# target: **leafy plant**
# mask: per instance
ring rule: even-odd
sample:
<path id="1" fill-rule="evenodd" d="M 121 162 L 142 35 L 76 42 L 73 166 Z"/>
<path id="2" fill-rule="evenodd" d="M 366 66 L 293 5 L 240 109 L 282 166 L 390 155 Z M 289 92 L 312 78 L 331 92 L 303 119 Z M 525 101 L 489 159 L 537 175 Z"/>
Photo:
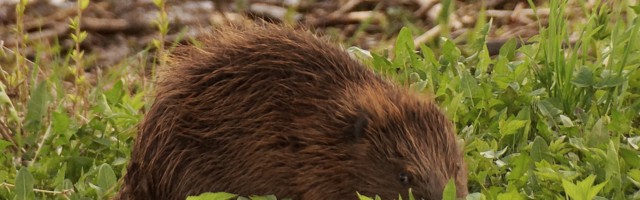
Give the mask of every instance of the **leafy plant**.
<path id="1" fill-rule="evenodd" d="M 492 27 L 492 20 L 480 17 L 472 33 L 467 34 L 467 44 L 461 45 L 448 38 L 448 16 L 454 1 L 446 1 L 439 21 L 444 37 L 431 44 L 415 44 L 411 24 L 400 30 L 390 50 L 391 56 L 379 51 L 369 51 L 353 47 L 348 50 L 376 72 L 418 92 L 432 94 L 434 99 L 455 123 L 458 135 L 465 143 L 465 159 L 469 172 L 469 199 L 640 199 L 640 41 L 638 37 L 640 29 L 640 5 L 630 5 L 630 1 L 590 1 L 590 7 L 580 4 L 585 23 L 567 23 L 567 0 L 553 0 L 548 3 L 550 13 L 547 24 L 539 22 L 540 33 L 518 48 L 516 39 L 507 41 L 496 56 L 491 57 L 485 44 Z M 58 41 L 32 41 L 24 29 L 23 22 L 27 1 L 22 0 L 16 6 L 16 48 L 11 51 L 0 50 L 0 56 L 11 63 L 0 63 L 0 148 L 0 199 L 109 199 L 118 191 L 131 151 L 130 147 L 146 106 L 151 103 L 150 95 L 156 68 L 164 66 L 169 49 L 164 46 L 169 27 L 164 0 L 153 0 L 159 11 L 157 26 L 159 32 L 151 47 L 105 69 L 91 81 L 82 75 L 92 60 L 86 59 L 93 52 L 83 52 L 78 45 L 89 35 L 81 30 L 80 15 L 70 19 L 71 35 L 74 46 L 70 52 L 63 52 Z M 188 199 L 277 199 L 273 196 L 242 197 L 226 193 L 206 193 Z M 456 194 L 451 181 L 444 190 L 444 199 L 452 199 Z M 26 59 L 23 52 L 27 46 L 33 49 L 38 56 L 32 61 Z M 79 0 L 76 5 L 79 15 L 91 2 L 87 0 Z M 146 66 L 151 66 L 151 82 L 145 74 Z M 358 199 L 379 199 L 358 194 Z M 155 58 L 154 63 L 145 63 L 148 57 Z M 538 12 L 532 0 L 529 5 Z M 364 30 L 366 22 L 358 30 Z"/>

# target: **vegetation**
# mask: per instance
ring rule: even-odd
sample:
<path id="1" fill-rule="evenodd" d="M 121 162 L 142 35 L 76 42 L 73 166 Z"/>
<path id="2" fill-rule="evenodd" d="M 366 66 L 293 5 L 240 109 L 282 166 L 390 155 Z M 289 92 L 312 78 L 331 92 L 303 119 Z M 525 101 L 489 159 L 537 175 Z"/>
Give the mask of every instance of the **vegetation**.
<path id="1" fill-rule="evenodd" d="M 469 199 L 640 199 L 640 54 L 640 5 L 627 5 L 626 1 L 617 1 L 612 4 L 597 2 L 593 9 L 582 9 L 586 16 L 585 23 L 567 24 L 564 0 L 552 0 L 548 25 L 539 24 L 540 34 L 520 46 L 514 38 L 502 46 L 497 56 L 490 57 L 485 41 L 493 21 L 481 18 L 463 46 L 445 37 L 430 45 L 414 45 L 412 36 L 419 34 L 418 29 L 404 28 L 400 31 L 390 52 L 364 50 L 357 47 L 348 48 L 350 52 L 375 70 L 417 90 L 433 94 L 436 100 L 456 124 L 459 137 L 465 140 L 465 151 L 469 172 Z M 0 58 L 11 61 L 0 63 L 0 149 L 3 153 L 0 158 L 0 199 L 102 199 L 111 197 L 118 191 L 120 178 L 124 174 L 136 128 L 151 98 L 155 65 L 164 65 L 165 54 L 171 49 L 158 40 L 149 48 L 89 78 L 84 70 L 92 55 L 84 55 L 78 46 L 69 52 L 62 51 L 56 40 L 43 43 L 31 42 L 20 25 L 27 0 L 21 0 L 16 8 L 18 23 L 15 33 L 20 42 L 15 49 L 0 49 Z M 79 45 L 85 36 L 80 20 L 70 19 L 74 41 Z M 230 199 L 239 197 L 225 193 L 206 193 L 198 199 Z M 158 21 L 159 38 L 164 38 L 168 27 L 166 16 L 161 14 Z M 41 55 L 30 61 L 21 53 L 28 45 Z M 78 0 L 78 12 L 85 8 L 89 0 Z M 448 187 L 444 199 L 453 199 L 453 188 Z M 164 0 L 153 0 L 158 7 L 164 7 Z M 158 62 L 147 63 L 147 57 L 159 58 Z M 276 199 L 272 195 L 250 199 Z"/>

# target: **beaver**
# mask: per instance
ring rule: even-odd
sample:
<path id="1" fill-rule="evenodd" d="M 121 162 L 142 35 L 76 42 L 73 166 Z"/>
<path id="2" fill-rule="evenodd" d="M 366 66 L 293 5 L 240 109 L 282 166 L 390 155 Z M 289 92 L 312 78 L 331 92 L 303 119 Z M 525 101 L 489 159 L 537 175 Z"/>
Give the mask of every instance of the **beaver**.
<path id="1" fill-rule="evenodd" d="M 305 30 L 294 29 L 290 26 L 254 23 L 219 27 L 199 40 L 201 45 L 182 45 L 171 55 L 168 69 L 160 71 L 154 101 L 142 120 L 121 190 L 115 199 L 184 199 L 190 195 L 221 191 L 243 195 L 274 195 L 278 197 L 307 200 L 328 199 L 355 199 L 358 193 L 370 196 L 378 195 L 384 199 L 395 199 L 402 195 L 406 199 L 409 188 L 418 199 L 441 199 L 444 187 L 450 179 L 455 180 L 458 198 L 467 195 L 467 176 L 462 149 L 457 143 L 453 125 L 431 99 L 378 74 L 353 58 L 342 48 Z"/>

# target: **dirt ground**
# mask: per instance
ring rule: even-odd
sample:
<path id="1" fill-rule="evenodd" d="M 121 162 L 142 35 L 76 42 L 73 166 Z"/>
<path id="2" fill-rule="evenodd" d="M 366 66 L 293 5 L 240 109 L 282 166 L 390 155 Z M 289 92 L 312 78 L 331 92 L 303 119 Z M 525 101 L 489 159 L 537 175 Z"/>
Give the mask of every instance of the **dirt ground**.
<path id="1" fill-rule="evenodd" d="M 170 43 L 201 34 L 210 28 L 227 20 L 236 21 L 246 16 L 254 20 L 262 19 L 273 22 L 292 24 L 299 27 L 307 27 L 320 34 L 325 35 L 348 45 L 354 45 L 364 49 L 380 47 L 384 41 L 392 40 L 402 26 L 409 26 L 421 31 L 415 37 L 416 43 L 431 43 L 441 35 L 438 16 L 442 10 L 444 2 L 436 0 L 247 0 L 170 0 L 166 5 L 170 29 L 166 42 Z M 158 34 L 155 22 L 160 11 L 151 0 L 91 0 L 89 6 L 82 14 L 81 29 L 88 32 L 88 36 L 81 46 L 86 54 L 100 52 L 95 59 L 94 66 L 107 66 L 115 64 L 127 57 L 144 49 Z M 527 0 L 459 0 L 453 2 L 452 11 L 449 20 L 451 37 L 459 43 L 464 43 L 464 35 L 474 29 L 482 7 L 486 10 L 486 17 L 494 20 L 487 42 L 490 51 L 493 55 L 508 38 L 520 38 L 525 39 L 538 33 L 538 26 L 544 25 L 548 11 L 545 1 L 533 1 L 538 9 L 539 21 Z M 39 41 L 58 42 L 63 49 L 71 49 L 74 44 L 70 36 L 69 19 L 77 15 L 76 1 L 63 0 L 31 0 L 27 6 L 24 18 L 24 28 L 29 36 L 27 41 Z M 0 44 L 5 49 L 13 49 L 20 39 L 15 35 L 16 23 L 16 0 L 2 0 L 0 4 Z M 28 44 L 23 54 L 33 57 L 34 51 Z"/>

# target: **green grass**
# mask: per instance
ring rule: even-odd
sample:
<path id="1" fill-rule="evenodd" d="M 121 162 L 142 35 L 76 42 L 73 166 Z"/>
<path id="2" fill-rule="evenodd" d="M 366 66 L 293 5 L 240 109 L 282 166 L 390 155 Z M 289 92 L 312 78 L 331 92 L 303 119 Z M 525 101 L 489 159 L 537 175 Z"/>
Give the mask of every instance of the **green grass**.
<path id="1" fill-rule="evenodd" d="M 465 159 L 468 165 L 470 199 L 640 199 L 640 51 L 638 5 L 630 6 L 624 1 L 617 1 L 611 5 L 597 4 L 594 9 L 583 9 L 587 23 L 567 23 L 563 0 L 550 1 L 551 14 L 547 26 L 540 25 L 540 34 L 530 40 L 531 44 L 517 48 L 513 39 L 502 47 L 498 56 L 490 57 L 484 42 L 491 24 L 489 20 L 478 18 L 478 27 L 469 34 L 467 45 L 459 45 L 448 39 L 442 39 L 426 46 L 419 46 L 420 52 L 416 53 L 412 37 L 419 33 L 404 27 L 395 40 L 395 47 L 389 50 L 393 57 L 389 58 L 381 51 L 369 52 L 353 47 L 349 50 L 378 72 L 393 77 L 400 84 L 406 84 L 419 91 L 433 94 L 439 104 L 456 124 L 459 136 L 465 140 Z M 155 42 L 146 50 L 130 56 L 117 65 L 106 68 L 90 82 L 78 68 L 91 65 L 91 59 L 76 48 L 70 52 L 62 52 L 57 41 L 30 41 L 18 25 L 15 36 L 22 38 L 20 45 L 11 51 L 0 50 L 0 133 L 12 136 L 0 138 L 0 177 L 0 199 L 100 199 L 112 197 L 118 190 L 120 178 L 124 172 L 136 132 L 135 127 L 142 117 L 145 107 L 151 103 L 152 79 L 146 73 L 164 65 L 165 50 L 164 44 Z M 27 46 L 34 48 L 39 56 L 28 62 L 20 52 Z M 166 16 L 158 16 L 159 39 L 167 34 Z M 75 41 L 81 42 L 82 32 L 74 29 Z M 223 199 L 236 198 L 229 194 L 217 196 Z M 146 62 L 149 57 L 160 59 L 151 63 Z M 159 8 L 165 4 L 161 1 L 154 1 Z M 18 4 L 18 15 L 25 9 Z M 563 45 L 573 39 L 575 44 Z"/>

